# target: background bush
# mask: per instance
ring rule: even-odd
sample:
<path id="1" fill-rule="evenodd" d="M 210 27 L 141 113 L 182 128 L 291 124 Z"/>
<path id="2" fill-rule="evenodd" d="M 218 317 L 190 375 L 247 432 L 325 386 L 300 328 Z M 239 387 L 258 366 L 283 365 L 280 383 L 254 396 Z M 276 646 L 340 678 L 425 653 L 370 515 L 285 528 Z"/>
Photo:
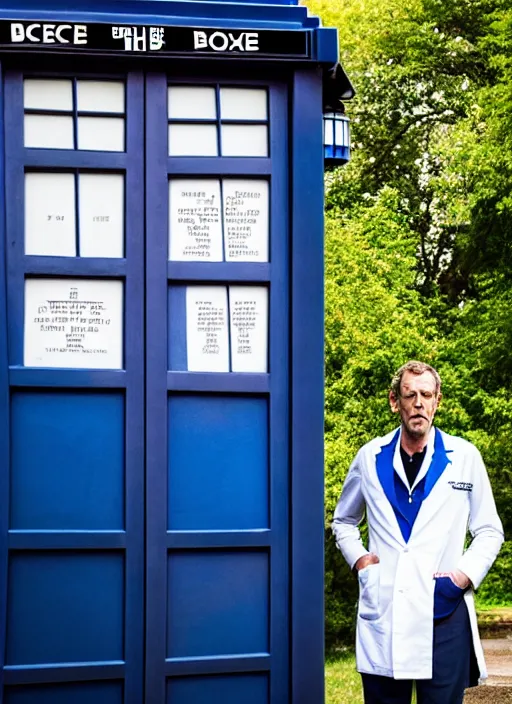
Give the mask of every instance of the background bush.
<path id="1" fill-rule="evenodd" d="M 352 641 L 357 593 L 356 582 L 336 550 L 329 529 L 334 507 L 352 458 L 363 443 L 394 428 L 397 420 L 389 411 L 387 394 L 392 373 L 408 359 L 418 358 L 435 365 L 442 376 L 444 399 L 435 421 L 443 430 L 474 441 L 484 456 L 507 538 L 512 535 L 512 188 L 512 9 L 502 0 L 346 0 L 342 3 L 307 0 L 309 9 L 340 30 L 340 57 L 359 94 L 346 108 L 352 122 L 353 150 L 351 164 L 326 175 L 326 634 L 329 647 Z M 512 544 L 507 543 L 477 596 L 480 604 L 504 604 L 512 602 Z"/>

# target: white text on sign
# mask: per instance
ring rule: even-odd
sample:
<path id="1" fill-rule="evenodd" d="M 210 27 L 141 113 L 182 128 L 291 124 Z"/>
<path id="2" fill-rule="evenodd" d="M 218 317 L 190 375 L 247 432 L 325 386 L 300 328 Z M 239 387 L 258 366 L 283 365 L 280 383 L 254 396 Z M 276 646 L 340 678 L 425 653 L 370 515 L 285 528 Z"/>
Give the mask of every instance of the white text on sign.
<path id="1" fill-rule="evenodd" d="M 256 32 L 242 32 L 235 34 L 227 32 L 216 31 L 212 33 L 207 33 L 206 31 L 194 30 L 194 50 L 200 50 L 209 49 L 218 52 L 234 51 L 247 52 L 256 52 L 260 50 L 259 43 L 259 34 Z"/>
<path id="2" fill-rule="evenodd" d="M 79 24 L 72 25 L 66 24 L 33 23 L 25 26 L 21 23 L 11 23 L 11 41 L 15 43 L 29 42 L 34 43 L 53 44 L 57 43 L 62 44 L 83 45 L 87 44 L 87 26 Z"/>

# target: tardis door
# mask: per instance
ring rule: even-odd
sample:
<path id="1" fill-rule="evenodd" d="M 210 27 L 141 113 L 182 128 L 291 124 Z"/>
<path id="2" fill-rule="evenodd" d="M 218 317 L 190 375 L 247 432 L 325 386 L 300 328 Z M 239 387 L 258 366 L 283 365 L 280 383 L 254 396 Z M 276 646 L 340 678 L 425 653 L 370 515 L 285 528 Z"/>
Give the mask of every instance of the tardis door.
<path id="1" fill-rule="evenodd" d="M 288 627 L 288 444 L 288 268 L 287 97 L 285 84 L 168 77 L 161 74 L 50 74 L 10 71 L 5 78 L 7 300 L 8 324 L 8 372 L 0 409 L 7 422 L 1 437 L 9 472 L 1 472 L 0 551 L 1 663 L 0 702 L 4 704 L 175 704 L 211 701 L 221 704 L 281 704 L 289 700 Z"/>
<path id="2" fill-rule="evenodd" d="M 32 71 L 7 71 L 4 84 L 6 233 L 8 340 L 8 396 L 2 396 L 1 511 L 0 623 L 1 701 L 5 704 L 138 704 L 143 701 L 144 551 L 144 233 L 143 164 L 144 86 L 142 74 L 99 76 L 81 74 L 37 75 Z"/>
<path id="3" fill-rule="evenodd" d="M 250 86 L 234 80 L 179 80 L 176 76 L 149 75 L 146 86 L 147 149 L 146 173 L 147 253 L 146 263 L 147 439 L 147 539 L 146 704 L 268 704 L 283 704 L 288 701 L 288 337 L 287 102 L 285 86 L 267 82 L 252 82 Z"/>

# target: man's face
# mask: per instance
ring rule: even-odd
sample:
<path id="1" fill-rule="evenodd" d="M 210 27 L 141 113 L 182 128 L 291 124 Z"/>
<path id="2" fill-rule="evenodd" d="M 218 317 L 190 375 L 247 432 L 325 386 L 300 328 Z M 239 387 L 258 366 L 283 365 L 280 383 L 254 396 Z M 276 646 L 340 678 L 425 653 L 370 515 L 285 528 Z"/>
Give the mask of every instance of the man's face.
<path id="1" fill-rule="evenodd" d="M 440 393 L 436 397 L 436 382 L 431 372 L 425 372 L 419 375 L 406 371 L 402 377 L 399 397 L 395 398 L 394 394 L 390 391 L 390 403 L 392 411 L 399 413 L 405 431 L 413 438 L 419 439 L 428 435 L 441 397 Z"/>

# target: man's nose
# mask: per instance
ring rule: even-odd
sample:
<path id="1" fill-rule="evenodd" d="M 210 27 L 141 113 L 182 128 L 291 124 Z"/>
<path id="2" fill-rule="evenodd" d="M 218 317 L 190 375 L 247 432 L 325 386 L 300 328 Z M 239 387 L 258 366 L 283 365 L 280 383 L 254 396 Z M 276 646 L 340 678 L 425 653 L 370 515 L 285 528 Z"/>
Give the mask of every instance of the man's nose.
<path id="1" fill-rule="evenodd" d="M 414 402 L 414 406 L 417 407 L 421 407 L 422 405 L 422 398 L 420 394 L 417 394 Z"/>

